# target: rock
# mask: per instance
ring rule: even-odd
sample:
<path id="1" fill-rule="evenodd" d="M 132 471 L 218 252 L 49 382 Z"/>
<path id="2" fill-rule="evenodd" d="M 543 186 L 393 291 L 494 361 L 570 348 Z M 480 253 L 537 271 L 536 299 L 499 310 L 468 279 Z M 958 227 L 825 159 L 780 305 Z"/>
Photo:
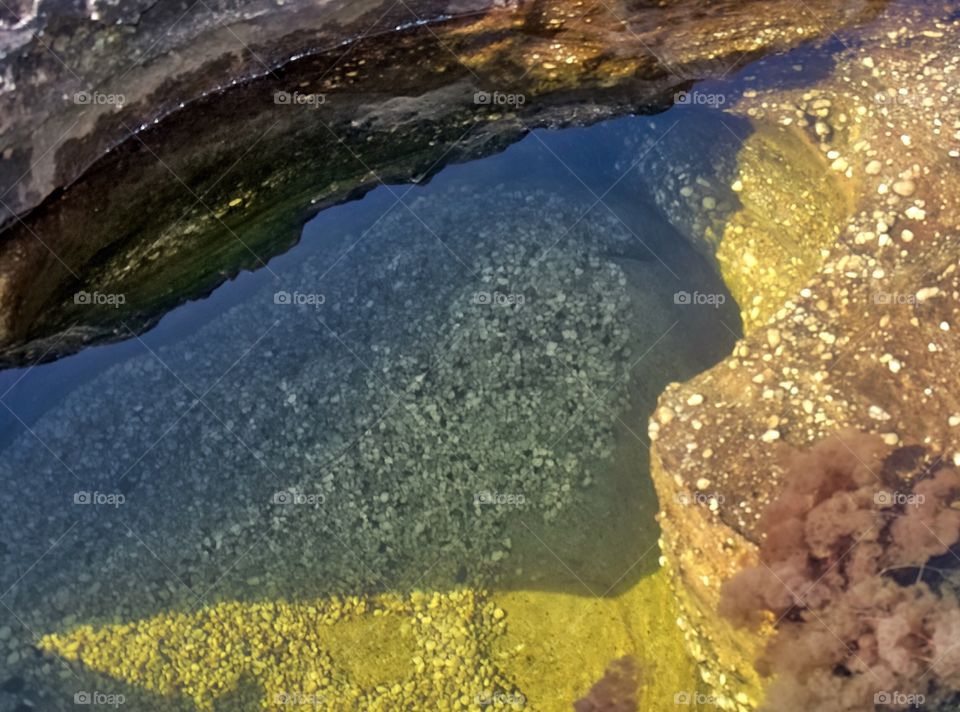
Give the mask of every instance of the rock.
<path id="1" fill-rule="evenodd" d="M 856 113 L 855 136 L 836 130 L 828 147 L 813 147 L 821 155 L 834 150 L 841 156 L 864 155 L 864 174 L 888 178 L 848 182 L 853 210 L 839 211 L 824 230 L 836 237 L 806 279 L 772 294 L 758 286 L 759 276 L 775 273 L 777 287 L 791 258 L 785 252 L 757 250 L 730 229 L 722 237 L 733 255 L 720 265 L 740 289 L 759 301 L 739 299 L 746 334 L 729 359 L 683 384 L 672 385 L 659 399 L 657 407 L 677 410 L 679 416 L 661 425 L 651 451 L 653 476 L 660 504 L 664 564 L 680 607 L 690 652 L 699 651 L 712 694 L 745 701 L 737 712 L 754 709 L 769 683 L 752 666 L 769 641 L 765 634 L 750 635 L 718 618 L 719 589 L 703 581 L 725 581 L 756 555 L 761 535 L 757 519 L 779 492 L 782 458 L 789 449 L 806 448 L 845 427 L 880 433 L 888 447 L 904 447 L 903 455 L 921 448 L 928 461 L 960 462 L 960 422 L 951 375 L 960 371 L 960 347 L 953 327 L 960 314 L 954 295 L 960 292 L 960 242 L 954 239 L 960 220 L 960 173 L 952 169 L 944 143 L 960 123 L 958 104 L 891 101 L 879 106 L 876 96 L 902 96 L 895 91 L 909 82 L 910 95 L 939 97 L 942 78 L 959 71 L 955 49 L 960 42 L 960 23 L 938 22 L 918 8 L 902 4 L 866 31 L 857 46 L 828 75 L 803 89 L 765 91 L 766 113 L 751 117 L 754 132 L 779 131 L 804 94 L 842 96 L 845 105 L 866 107 Z M 694 453 L 710 448 L 711 489 L 725 499 L 714 515 L 675 505 L 677 492 L 689 492 L 704 474 L 704 462 Z M 794 241 L 789 226 L 781 224 L 778 235 L 799 260 L 814 258 L 800 247 L 816 231 L 802 228 Z M 814 177 L 793 195 L 809 190 L 810 202 L 821 209 L 829 205 L 828 190 Z M 692 394 L 703 395 L 712 406 L 696 412 L 699 430 L 683 417 L 683 405 Z M 752 319 L 751 310 L 772 300 L 766 319 Z M 759 262 L 738 272 L 748 248 Z M 748 229 L 746 216 L 735 215 L 727 221 Z M 927 29 L 945 33 L 942 40 L 923 37 Z M 725 174 L 739 175 L 744 155 Z M 921 175 L 926 201 L 915 200 Z"/>
<path id="2" fill-rule="evenodd" d="M 892 187 L 894 192 L 902 197 L 910 197 L 915 193 L 916 187 L 914 181 L 910 180 L 901 180 L 894 183 Z"/>
<path id="3" fill-rule="evenodd" d="M 939 295 L 940 291 L 938 287 L 934 286 L 930 287 L 925 287 L 917 291 L 916 296 L 916 300 L 919 302 L 923 302 Z"/>

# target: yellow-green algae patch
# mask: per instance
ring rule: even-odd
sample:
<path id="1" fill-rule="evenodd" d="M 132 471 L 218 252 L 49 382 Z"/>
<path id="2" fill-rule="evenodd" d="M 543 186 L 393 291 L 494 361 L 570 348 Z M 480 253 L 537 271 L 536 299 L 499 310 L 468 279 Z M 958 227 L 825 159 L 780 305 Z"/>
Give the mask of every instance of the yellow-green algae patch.
<path id="1" fill-rule="evenodd" d="M 737 157 L 738 174 L 734 183 L 741 207 L 727 218 L 719 236 L 709 227 L 705 236 L 709 244 L 716 244 L 716 257 L 723 280 L 741 308 L 744 332 L 749 333 L 766 322 L 816 274 L 839 235 L 839 231 L 852 211 L 853 190 L 848 181 L 841 182 L 832 166 L 803 133 L 795 129 L 754 122 L 754 131 L 745 139 Z"/>
<path id="2" fill-rule="evenodd" d="M 217 700 L 236 690 L 243 680 L 254 680 L 260 699 L 243 708 L 284 709 L 291 705 L 333 710 L 363 709 L 368 710 L 425 709 L 447 710 L 504 709 L 521 706 L 522 694 L 489 656 L 489 642 L 504 631 L 506 614 L 475 591 L 465 590 L 443 593 L 336 598 L 310 603 L 223 603 L 191 613 L 169 613 L 129 623 L 95 628 L 86 624 L 64 633 L 43 636 L 38 647 L 163 696 L 186 695 L 202 710 L 213 710 Z M 366 637 L 373 639 L 351 651 L 350 646 Z M 363 660 L 362 655 L 376 649 L 377 657 Z M 365 669 L 359 677 L 354 673 L 358 664 Z M 395 618 L 395 623 L 382 624 L 382 618 Z M 412 641 L 414 654 L 404 656 Z M 369 675 L 383 678 L 374 682 Z"/>
<path id="3" fill-rule="evenodd" d="M 613 659 L 629 654 L 637 661 L 641 688 L 638 695 L 643 710 L 672 709 L 677 693 L 693 694 L 698 689 L 696 667 L 683 648 L 675 623 L 677 610 L 666 578 L 659 572 L 642 579 L 619 596 L 594 598 L 576 594 L 540 591 L 515 591 L 498 594 L 498 601 L 509 613 L 509 624 L 505 635 L 495 642 L 494 649 L 510 656 L 510 676 L 524 692 L 531 708 L 548 712 L 570 711 L 573 701 L 585 696 Z"/>
<path id="4" fill-rule="evenodd" d="M 591 598 L 576 594 L 541 591 L 513 591 L 498 593 L 496 605 L 480 592 L 466 590 L 443 593 L 336 598 L 308 603 L 223 603 L 191 613 L 168 613 L 132 622 L 96 628 L 88 624 L 40 639 L 39 648 L 164 697 L 187 696 L 201 710 L 214 710 L 219 701 L 235 694 L 245 680 L 253 680 L 258 700 L 249 700 L 250 708 L 275 709 L 304 705 L 327 710 L 367 709 L 372 710 L 419 709 L 455 710 L 502 709 L 568 710 L 573 701 L 585 695 L 614 658 L 629 655 L 637 660 L 641 675 L 643 709 L 660 709 L 673 702 L 676 693 L 696 691 L 696 669 L 678 641 L 675 606 L 666 578 L 660 573 L 644 578 L 619 596 Z"/>

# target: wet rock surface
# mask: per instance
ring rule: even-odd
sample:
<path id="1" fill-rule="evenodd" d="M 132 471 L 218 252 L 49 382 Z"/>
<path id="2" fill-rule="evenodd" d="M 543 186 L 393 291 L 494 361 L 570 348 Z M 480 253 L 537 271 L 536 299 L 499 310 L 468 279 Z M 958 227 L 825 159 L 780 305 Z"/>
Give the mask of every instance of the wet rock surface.
<path id="1" fill-rule="evenodd" d="M 669 387 L 649 425 L 654 444 L 653 473 L 661 503 L 664 554 L 685 612 L 679 623 L 723 709 L 751 709 L 761 700 L 763 683 L 751 667 L 761 637 L 751 641 L 716 616 L 719 584 L 756 553 L 758 514 L 779 489 L 783 451 L 807 446 L 846 427 L 879 434 L 890 447 L 918 446 L 930 456 L 960 463 L 959 417 L 953 375 L 957 369 L 958 261 L 960 118 L 957 108 L 960 24 L 952 3 L 900 4 L 892 7 L 854 41 L 844 40 L 829 75 L 802 88 L 746 91 L 731 111 L 756 126 L 796 132 L 824 162 L 824 170 L 845 186 L 835 194 L 838 200 L 852 199 L 851 210 L 839 210 L 838 237 L 825 246 L 804 221 L 781 226 L 785 241 L 800 245 L 811 238 L 822 262 L 762 319 L 751 319 L 750 304 L 741 302 L 747 334 L 728 359 L 688 383 Z M 782 290 L 780 260 L 775 253 L 746 262 L 748 233 L 726 231 L 723 240 L 743 256 L 735 271 L 755 277 L 752 288 L 763 305 Z M 742 198 L 779 178 L 779 170 L 771 163 L 758 182 L 741 181 Z M 791 194 L 802 197 L 803 186 L 792 186 Z"/>
<path id="2" fill-rule="evenodd" d="M 381 182 L 423 181 L 447 163 L 496 152 L 535 127 L 584 124 L 627 112 L 660 110 L 695 79 L 727 74 L 745 61 L 872 17 L 885 3 L 863 1 L 838 7 L 834 2 L 716 2 L 704 13 L 699 2 L 680 0 L 659 5 L 627 3 L 587 7 L 561 2 L 550 4 L 376 6 L 294 3 L 270 12 L 255 2 L 214 11 L 202 3 L 168 26 L 170 7 L 156 5 L 139 12 L 89 6 L 100 18 L 68 13 L 56 23 L 45 14 L 27 22 L 9 38 L 2 172 L 8 217 L 0 255 L 0 364 L 11 365 L 53 359 L 90 343 L 127 338 L 149 327 L 172 306 L 205 294 L 240 269 L 255 269 L 296 241 L 304 221 L 321 208 L 358 195 Z M 36 23 L 45 22 L 44 35 L 21 43 Z"/>

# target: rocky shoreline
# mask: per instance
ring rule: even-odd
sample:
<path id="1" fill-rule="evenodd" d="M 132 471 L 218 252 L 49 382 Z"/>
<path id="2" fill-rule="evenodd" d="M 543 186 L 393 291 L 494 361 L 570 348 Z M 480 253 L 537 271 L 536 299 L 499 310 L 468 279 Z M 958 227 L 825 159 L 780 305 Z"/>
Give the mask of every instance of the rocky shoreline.
<path id="1" fill-rule="evenodd" d="M 670 106 L 678 93 L 704 77 L 723 76 L 756 57 L 789 48 L 838 28 L 868 21 L 885 3 L 869 0 L 844 5 L 818 0 L 800 6 L 787 0 L 723 1 L 704 14 L 698 0 L 680 0 L 639 7 L 620 2 L 583 9 L 574 3 L 443 3 L 361 8 L 354 4 L 293 2 L 268 12 L 260 1 L 239 4 L 220 15 L 198 8 L 168 33 L 167 10 L 115 18 L 119 25 L 68 14 L 46 28 L 47 35 L 10 49 L 0 64 L 12 78 L 0 98 L 7 121 L 0 144 L 3 204 L 10 214 L 0 240 L 0 366 L 18 366 L 57 358 L 93 344 L 129 338 L 128 327 L 140 334 L 176 305 L 203 296 L 240 270 L 257 269 L 296 242 L 305 222 L 322 208 L 360 196 L 380 183 L 425 182 L 445 165 L 498 152 L 535 128 L 585 125 L 631 112 L 652 113 Z M 120 104 L 73 100 L 78 96 L 123 96 Z"/>
<path id="2" fill-rule="evenodd" d="M 821 157 L 824 173 L 845 184 L 834 196 L 852 195 L 852 210 L 833 225 L 839 237 L 822 246 L 822 261 L 781 299 L 785 248 L 759 251 L 735 215 L 725 220 L 721 239 L 740 260 L 728 259 L 720 268 L 752 281 L 753 300 L 740 299 L 747 333 L 729 358 L 689 382 L 672 386 L 664 393 L 649 427 L 654 444 L 652 470 L 661 504 L 662 551 L 684 613 L 679 622 L 721 709 L 753 710 L 762 698 L 763 684 L 751 664 L 763 640 L 734 629 L 716 614 L 720 584 L 755 556 L 757 519 L 778 489 L 784 451 L 806 447 L 847 427 L 878 434 L 892 447 L 920 447 L 929 456 L 960 463 L 960 414 L 952 374 L 956 371 L 958 308 L 960 137 L 958 87 L 960 23 L 948 2 L 919 6 L 899 2 L 855 38 L 838 38 L 843 45 L 828 76 L 804 88 L 747 91 L 730 110 L 756 127 L 800 134 Z M 772 163 L 759 173 L 751 172 L 731 174 L 744 205 L 754 191 L 783 190 L 782 204 L 801 203 L 811 186 L 775 182 L 779 171 Z M 819 240 L 817 221 L 782 221 L 767 227 L 788 245 Z M 752 303 L 770 306 L 750 317 Z M 818 205 L 830 197 L 812 192 Z"/>

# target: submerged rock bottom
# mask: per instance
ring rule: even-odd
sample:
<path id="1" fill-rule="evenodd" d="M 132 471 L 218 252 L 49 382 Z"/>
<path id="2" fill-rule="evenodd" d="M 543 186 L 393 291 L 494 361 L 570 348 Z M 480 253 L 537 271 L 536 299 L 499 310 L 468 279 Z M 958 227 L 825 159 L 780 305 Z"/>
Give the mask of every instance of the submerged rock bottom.
<path id="1" fill-rule="evenodd" d="M 516 594 L 505 596 L 511 614 L 491 601 L 489 595 L 471 590 L 339 598 L 307 603 L 225 603 L 190 614 L 177 613 L 101 628 L 85 625 L 66 633 L 43 636 L 38 648 L 164 698 L 187 697 L 201 710 L 302 708 L 340 710 L 448 709 L 452 710 L 499 709 L 569 710 L 577 694 L 587 694 L 582 684 L 603 667 L 610 650 L 641 658 L 647 701 L 697 698 L 690 665 L 672 646 L 665 646 L 663 632 L 648 629 L 667 613 L 661 585 L 643 584 L 622 599 L 599 599 L 593 604 L 556 594 L 528 593 L 522 606 Z M 616 690 L 620 698 L 637 700 L 636 679 Z M 518 644 L 527 626 L 538 630 L 536 637 Z M 125 702 L 130 698 L 117 691 L 103 694 Z M 535 654 L 538 666 L 549 660 L 550 665 L 535 669 L 528 661 Z M 611 619 L 622 621 L 618 631 L 609 631 Z M 633 636 L 645 635 L 641 648 Z M 154 697 L 151 709 L 164 704 Z M 511 635 L 508 626 L 521 629 Z"/>
<path id="2" fill-rule="evenodd" d="M 718 312 L 676 302 L 676 272 L 717 280 L 693 250 L 674 245 L 656 260 L 621 221 L 558 196 L 499 191 L 446 192 L 396 207 L 358 236 L 345 236 L 294 267 L 181 342 L 152 348 L 77 389 L 32 428 L 48 448 L 37 449 L 29 433 L 11 445 L 0 468 L 13 493 L 29 486 L 63 494 L 52 501 L 4 501 L 2 586 L 10 586 L 11 635 L 3 644 L 13 673 L 46 709 L 71 709 L 75 694 L 105 691 L 149 709 L 285 709 L 308 702 L 319 709 L 565 709 L 588 692 L 612 660 L 631 654 L 640 667 L 645 707 L 697 691 L 692 668 L 679 643 L 672 602 L 656 568 L 656 504 L 646 467 L 646 442 L 629 424 L 644 421 L 666 382 L 695 373 L 719 356 L 708 349 Z M 676 238 L 651 217 L 647 240 Z"/>

